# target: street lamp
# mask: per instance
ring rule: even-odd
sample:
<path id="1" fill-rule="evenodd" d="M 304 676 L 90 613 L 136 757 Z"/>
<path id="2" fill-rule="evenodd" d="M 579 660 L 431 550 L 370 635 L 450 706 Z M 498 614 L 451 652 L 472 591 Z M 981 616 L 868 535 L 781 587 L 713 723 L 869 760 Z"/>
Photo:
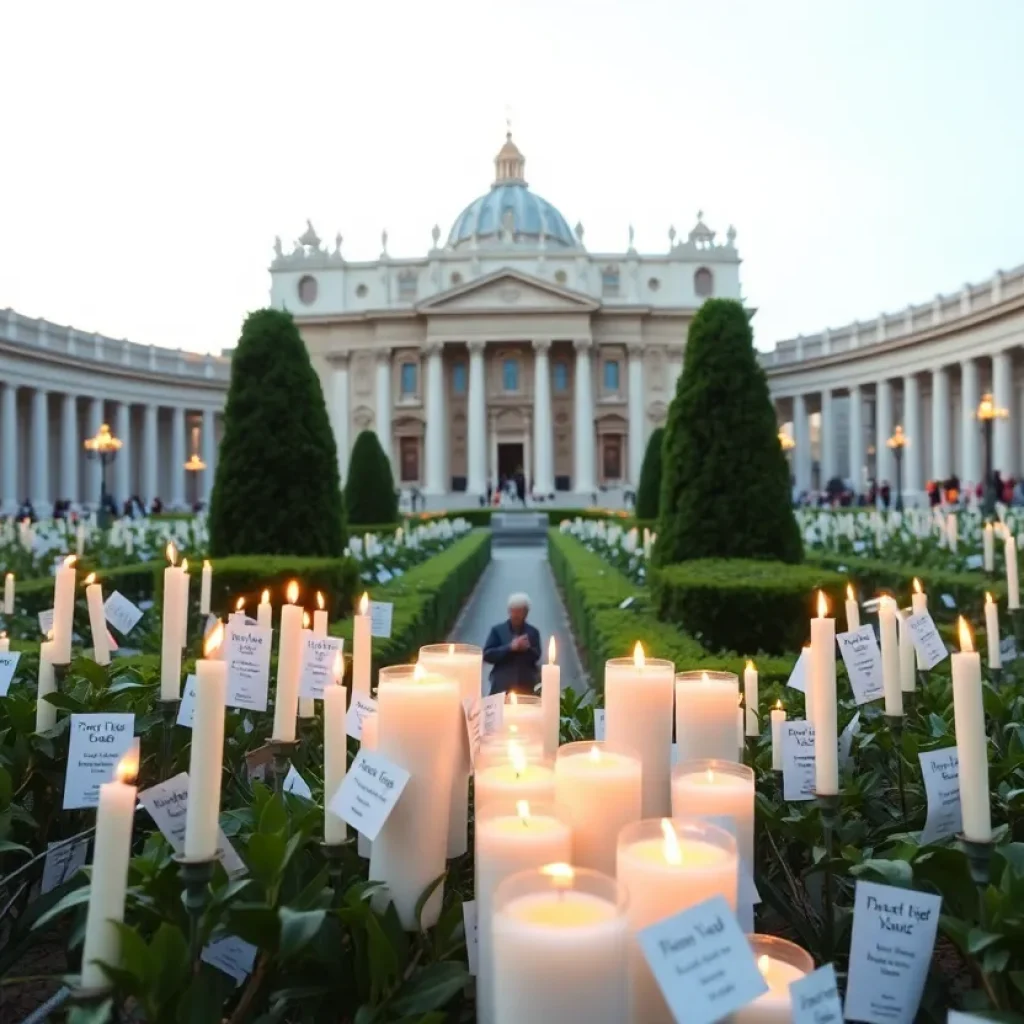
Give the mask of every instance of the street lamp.
<path id="1" fill-rule="evenodd" d="M 101 525 L 105 525 L 107 500 L 106 479 L 107 466 L 114 461 L 115 457 L 122 447 L 122 441 L 111 434 L 108 424 L 103 423 L 94 437 L 84 440 L 84 446 L 87 452 L 87 457 L 94 458 L 100 462 L 101 470 L 101 483 L 98 519 Z"/>
<path id="2" fill-rule="evenodd" d="M 795 448 L 796 444 L 795 440 L 783 429 L 778 430 L 778 439 L 789 469 L 790 482 L 792 486 L 794 479 L 791 459 L 789 453 Z"/>
<path id="3" fill-rule="evenodd" d="M 195 474 L 199 473 L 207 468 L 206 464 L 197 453 L 192 453 L 186 463 L 184 463 L 184 469 L 188 472 Z M 193 490 L 196 496 L 197 502 L 199 493 L 197 485 Z M 198 476 L 194 478 L 198 481 Z"/>
<path id="4" fill-rule="evenodd" d="M 886 441 L 887 445 L 892 451 L 895 459 L 896 469 L 896 498 L 895 509 L 899 512 L 903 512 L 902 477 L 902 461 L 904 449 L 910 440 L 905 436 L 901 425 L 897 425 L 892 436 Z"/>
<path id="5" fill-rule="evenodd" d="M 993 449 L 993 424 L 996 419 L 1004 419 L 1008 417 L 1008 410 L 997 405 L 991 393 L 987 393 L 982 396 L 975 415 L 981 421 L 984 441 L 984 492 L 982 510 L 983 516 L 990 516 L 994 513 L 996 500 L 994 475 L 992 463 Z"/>

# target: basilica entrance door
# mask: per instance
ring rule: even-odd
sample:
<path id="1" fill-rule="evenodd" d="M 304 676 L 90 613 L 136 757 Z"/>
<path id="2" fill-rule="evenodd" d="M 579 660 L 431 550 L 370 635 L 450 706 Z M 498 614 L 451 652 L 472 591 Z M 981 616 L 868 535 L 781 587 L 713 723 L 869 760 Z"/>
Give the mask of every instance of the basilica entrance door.
<path id="1" fill-rule="evenodd" d="M 498 450 L 498 474 L 501 479 L 510 479 L 517 473 L 524 472 L 524 445 L 520 443 L 509 443 L 499 442 L 497 446 Z"/>

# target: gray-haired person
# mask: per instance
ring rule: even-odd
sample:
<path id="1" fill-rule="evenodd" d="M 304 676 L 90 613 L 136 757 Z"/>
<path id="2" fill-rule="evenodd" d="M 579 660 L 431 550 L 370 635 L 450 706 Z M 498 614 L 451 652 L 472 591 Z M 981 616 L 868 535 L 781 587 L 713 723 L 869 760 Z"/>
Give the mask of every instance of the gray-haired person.
<path id="1" fill-rule="evenodd" d="M 513 593 L 508 600 L 508 620 L 492 627 L 483 648 L 483 659 L 493 666 L 490 675 L 490 694 L 515 690 L 521 693 L 532 693 L 539 678 L 539 665 L 541 657 L 540 635 L 537 629 L 526 622 L 530 606 L 529 596 L 523 593 Z"/>

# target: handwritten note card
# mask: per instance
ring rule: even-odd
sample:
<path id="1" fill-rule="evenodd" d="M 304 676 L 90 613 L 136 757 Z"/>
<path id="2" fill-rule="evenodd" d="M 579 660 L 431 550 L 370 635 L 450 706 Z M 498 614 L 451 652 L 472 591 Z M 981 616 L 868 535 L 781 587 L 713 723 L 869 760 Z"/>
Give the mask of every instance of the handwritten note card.
<path id="1" fill-rule="evenodd" d="M 330 802 L 331 811 L 371 841 L 375 840 L 410 779 L 409 773 L 382 756 L 362 749 L 346 775 L 344 781 Z"/>
<path id="2" fill-rule="evenodd" d="M 21 656 L 20 652 L 5 652 L 0 654 L 0 696 L 6 696 L 8 692 Z"/>
<path id="3" fill-rule="evenodd" d="M 789 987 L 792 1009 L 792 1024 L 843 1024 L 843 1008 L 839 997 L 837 981 L 833 964 L 827 964 L 801 979 L 791 983 Z"/>
<path id="4" fill-rule="evenodd" d="M 464 928 L 467 951 L 468 969 L 471 976 L 476 976 L 478 971 L 478 918 L 476 900 L 467 900 L 462 903 Z"/>
<path id="5" fill-rule="evenodd" d="M 196 698 L 197 675 L 189 674 L 186 678 L 182 693 L 177 720 L 177 724 L 190 729 L 193 727 Z"/>
<path id="6" fill-rule="evenodd" d="M 300 696 L 308 698 L 322 699 L 325 686 L 335 685 L 335 672 L 336 662 L 343 652 L 344 638 L 327 637 L 311 634 L 305 637 L 301 649 L 300 685 L 299 692 Z M 343 675 L 343 662 L 339 669 Z"/>
<path id="7" fill-rule="evenodd" d="M 475 766 L 475 760 L 483 738 L 500 730 L 503 721 L 504 693 L 474 699 L 464 698 L 462 702 L 465 716 L 471 764 Z"/>
<path id="8" fill-rule="evenodd" d="M 605 709 L 601 708 L 594 709 L 595 740 L 603 741 L 606 737 Z"/>
<path id="9" fill-rule="evenodd" d="M 257 947 L 235 936 L 229 936 L 211 943 L 202 951 L 201 960 L 233 978 L 237 985 L 241 985 L 252 971 L 258 951 Z"/>
<path id="10" fill-rule="evenodd" d="M 946 647 L 930 614 L 926 611 L 917 614 L 913 614 L 906 619 L 918 658 L 919 667 L 924 670 L 929 670 L 949 656 Z"/>
<path id="11" fill-rule="evenodd" d="M 139 608 L 117 591 L 113 591 L 107 598 L 104 604 L 104 615 L 107 622 L 123 636 L 127 636 L 137 624 L 144 613 Z"/>
<path id="12" fill-rule="evenodd" d="M 46 894 L 72 878 L 86 864 L 90 841 L 88 836 L 72 842 L 58 841 L 48 843 L 44 864 L 40 895 Z"/>
<path id="13" fill-rule="evenodd" d="M 66 810 L 98 806 L 100 785 L 113 780 L 116 767 L 121 758 L 134 744 L 134 713 L 89 713 L 71 715 L 69 748 L 63 807 Z"/>
<path id="14" fill-rule="evenodd" d="M 919 753 L 927 803 L 927 812 L 925 825 L 920 837 L 920 843 L 924 845 L 961 831 L 962 825 L 959 780 L 959 763 L 957 746 L 939 750 Z"/>
<path id="15" fill-rule="evenodd" d="M 371 636 L 375 637 L 390 638 L 392 631 L 393 609 L 393 603 L 372 601 L 369 605 L 369 612 L 371 623 Z"/>
<path id="16" fill-rule="evenodd" d="M 54 620 L 54 611 L 52 608 L 38 612 L 38 620 L 41 633 L 45 637 L 52 633 Z"/>
<path id="17" fill-rule="evenodd" d="M 806 692 L 806 681 L 809 662 L 809 648 L 803 648 L 787 682 L 787 685 L 801 692 Z"/>
<path id="18" fill-rule="evenodd" d="M 252 626 L 228 624 L 225 652 L 228 670 L 226 706 L 257 711 L 266 711 L 268 703 L 268 691 L 272 633 L 271 629 Z"/>
<path id="19" fill-rule="evenodd" d="M 801 720 L 791 720 L 783 723 L 783 776 L 784 800 L 789 801 L 802 801 L 814 799 L 815 787 L 815 758 L 814 749 L 815 739 L 813 726 L 808 722 Z"/>
<path id="20" fill-rule="evenodd" d="M 857 704 L 863 704 L 882 698 L 884 694 L 882 679 L 882 667 L 880 650 L 873 626 L 867 623 L 856 630 L 838 634 L 836 638 L 843 661 L 847 671 Z"/>
<path id="21" fill-rule="evenodd" d="M 289 770 L 284 780 L 283 787 L 285 792 L 291 793 L 306 799 L 312 801 L 312 792 L 308 784 L 295 768 L 294 765 L 290 765 Z"/>
<path id="22" fill-rule="evenodd" d="M 346 722 L 347 734 L 356 739 L 361 739 L 363 722 L 366 717 L 377 712 L 377 701 L 367 696 L 354 694 L 347 713 Z"/>

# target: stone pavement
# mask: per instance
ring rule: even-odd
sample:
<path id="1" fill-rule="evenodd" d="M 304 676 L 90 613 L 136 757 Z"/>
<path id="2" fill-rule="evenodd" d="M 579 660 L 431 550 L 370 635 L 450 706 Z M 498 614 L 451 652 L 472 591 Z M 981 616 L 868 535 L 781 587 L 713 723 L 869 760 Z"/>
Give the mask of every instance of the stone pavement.
<path id="1" fill-rule="evenodd" d="M 540 631 L 545 662 L 549 637 L 553 632 L 556 638 L 557 660 L 562 667 L 561 678 L 562 687 L 572 686 L 577 692 L 588 686 L 571 637 L 566 611 L 557 590 L 547 559 L 547 549 L 545 544 L 528 546 L 504 546 L 492 548 L 492 559 L 468 604 L 462 611 L 449 639 L 453 641 L 483 645 L 490 627 L 506 618 L 507 597 L 513 592 L 524 591 L 531 597 L 530 622 Z M 490 669 L 485 665 L 485 682 Z"/>

